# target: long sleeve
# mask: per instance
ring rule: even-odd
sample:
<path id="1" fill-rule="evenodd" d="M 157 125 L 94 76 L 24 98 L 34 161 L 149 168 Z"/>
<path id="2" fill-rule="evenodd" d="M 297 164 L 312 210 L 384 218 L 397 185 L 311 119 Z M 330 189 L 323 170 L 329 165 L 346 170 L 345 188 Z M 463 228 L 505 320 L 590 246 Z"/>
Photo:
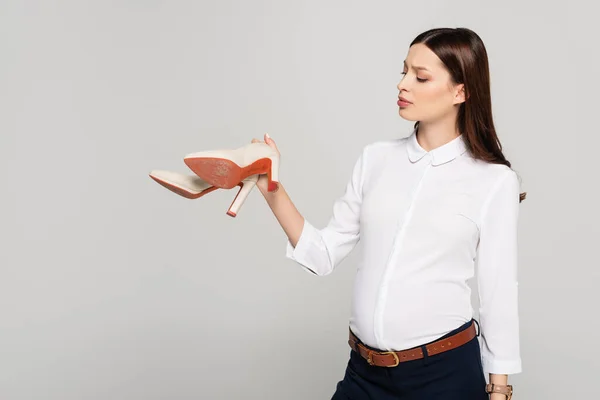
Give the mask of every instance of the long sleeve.
<path id="1" fill-rule="evenodd" d="M 519 184 L 516 174 L 511 170 L 499 178 L 482 209 L 481 230 L 476 259 L 480 305 L 479 309 L 482 341 L 482 360 L 483 368 L 486 373 L 505 374 L 521 373 L 522 368 L 520 354 L 518 305 L 517 252 L 517 235 L 519 208 Z"/>
<path id="2" fill-rule="evenodd" d="M 289 240 L 287 242 L 286 257 L 299 263 L 307 272 L 322 276 L 330 274 L 334 269 L 351 251 L 359 241 L 360 231 L 360 212 L 362 200 L 362 189 L 365 164 L 366 146 L 354 166 L 351 178 L 347 184 L 344 194 L 334 202 L 332 216 L 326 226 L 322 229 L 315 228 L 309 221 L 305 219 L 301 235 L 294 248 Z"/>

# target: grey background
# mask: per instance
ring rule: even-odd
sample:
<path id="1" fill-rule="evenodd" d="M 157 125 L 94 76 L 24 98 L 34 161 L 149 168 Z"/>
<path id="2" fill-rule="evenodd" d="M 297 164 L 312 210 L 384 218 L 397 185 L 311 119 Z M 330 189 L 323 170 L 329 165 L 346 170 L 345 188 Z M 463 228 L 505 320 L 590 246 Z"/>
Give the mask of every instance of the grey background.
<path id="1" fill-rule="evenodd" d="M 328 221 L 334 199 L 342 193 L 361 147 L 373 141 L 407 136 L 413 124 L 397 116 L 396 88 L 410 41 L 421 31 L 437 26 L 466 26 L 481 34 L 490 55 L 495 122 L 508 159 L 522 179 L 529 198 L 522 203 L 520 225 L 520 278 L 523 373 L 509 377 L 516 390 L 515 399 L 577 399 L 597 392 L 593 385 L 598 375 L 598 289 L 598 131 L 596 121 L 599 64 L 594 38 L 599 37 L 593 9 L 582 2 L 376 1 L 114 1 L 0 1 L 0 247 L 0 398 L 10 400 L 39 399 L 329 399 L 348 359 L 347 323 L 357 250 L 328 278 L 313 277 L 284 256 L 286 237 L 258 191 L 253 192 L 235 220 L 225 214 L 236 192 L 221 190 L 191 202 L 160 187 L 147 176 L 152 168 L 189 172 L 181 158 L 192 151 L 241 146 L 268 131 L 282 151 L 281 180 L 302 214 L 320 228 Z"/>

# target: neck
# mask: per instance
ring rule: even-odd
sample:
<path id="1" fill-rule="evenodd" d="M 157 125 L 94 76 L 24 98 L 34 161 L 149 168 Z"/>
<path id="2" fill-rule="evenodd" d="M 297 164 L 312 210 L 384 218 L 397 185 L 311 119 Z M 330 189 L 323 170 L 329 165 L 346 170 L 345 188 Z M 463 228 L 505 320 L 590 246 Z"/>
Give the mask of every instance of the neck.
<path id="1" fill-rule="evenodd" d="M 456 127 L 456 116 L 452 115 L 451 118 L 447 118 L 429 122 L 421 121 L 419 123 L 417 138 L 418 143 L 424 150 L 429 151 L 441 146 L 451 141 L 459 136 L 460 134 Z"/>

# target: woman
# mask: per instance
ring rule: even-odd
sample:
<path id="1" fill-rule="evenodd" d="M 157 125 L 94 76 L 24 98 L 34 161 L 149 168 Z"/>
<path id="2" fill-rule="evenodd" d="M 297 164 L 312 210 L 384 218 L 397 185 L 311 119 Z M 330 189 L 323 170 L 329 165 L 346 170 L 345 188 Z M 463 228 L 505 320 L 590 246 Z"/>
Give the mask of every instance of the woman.
<path id="1" fill-rule="evenodd" d="M 410 45 L 399 85 L 399 115 L 406 120 L 416 121 L 413 132 L 406 138 L 369 143 L 359 156 L 344 195 L 334 203 L 332 219 L 324 229 L 316 229 L 298 212 L 281 184 L 277 192 L 268 192 L 266 175 L 260 177 L 258 186 L 289 239 L 286 256 L 295 261 L 312 274 L 327 275 L 345 258 L 360 240 L 365 248 L 359 262 L 353 295 L 349 337 L 350 357 L 343 379 L 338 384 L 332 399 L 416 399 L 505 400 L 511 398 L 512 386 L 508 385 L 508 375 L 521 372 L 517 294 L 517 225 L 519 204 L 526 196 L 519 191 L 519 180 L 501 150 L 492 119 L 488 62 L 484 44 L 472 30 L 460 29 L 432 29 L 419 35 Z M 480 298 L 480 323 L 474 320 L 467 281 L 476 274 Z M 276 150 L 276 143 L 266 134 L 264 141 Z M 486 385 L 484 373 L 488 373 L 490 384 Z"/>

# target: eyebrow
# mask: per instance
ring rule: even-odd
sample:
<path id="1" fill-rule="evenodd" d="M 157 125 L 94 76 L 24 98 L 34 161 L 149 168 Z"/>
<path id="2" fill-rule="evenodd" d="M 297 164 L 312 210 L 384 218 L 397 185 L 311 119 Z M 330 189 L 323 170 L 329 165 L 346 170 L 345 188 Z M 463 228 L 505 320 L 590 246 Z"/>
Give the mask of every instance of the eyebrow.
<path id="1" fill-rule="evenodd" d="M 421 66 L 414 66 L 412 67 L 418 70 L 420 70 L 431 71 L 428 68 Z M 406 62 L 404 59 L 404 63 L 403 61 L 404 66 L 406 66 Z"/>

